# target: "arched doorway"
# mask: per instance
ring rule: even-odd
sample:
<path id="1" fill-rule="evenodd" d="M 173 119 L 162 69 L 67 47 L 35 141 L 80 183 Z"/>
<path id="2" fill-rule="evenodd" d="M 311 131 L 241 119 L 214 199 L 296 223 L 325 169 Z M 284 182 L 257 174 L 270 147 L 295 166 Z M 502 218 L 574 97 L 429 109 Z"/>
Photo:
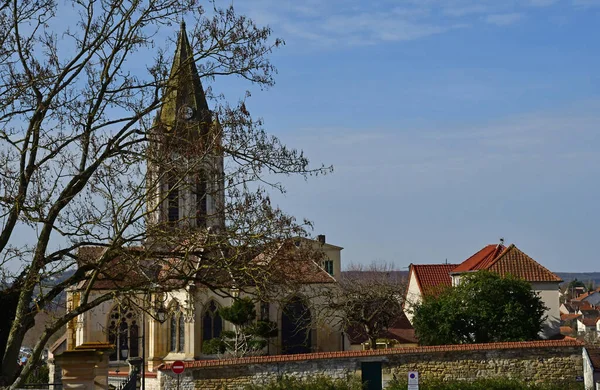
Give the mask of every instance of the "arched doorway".
<path id="1" fill-rule="evenodd" d="M 311 315 L 310 310 L 302 298 L 294 297 L 286 303 L 282 312 L 282 354 L 290 354 L 311 353 Z"/>

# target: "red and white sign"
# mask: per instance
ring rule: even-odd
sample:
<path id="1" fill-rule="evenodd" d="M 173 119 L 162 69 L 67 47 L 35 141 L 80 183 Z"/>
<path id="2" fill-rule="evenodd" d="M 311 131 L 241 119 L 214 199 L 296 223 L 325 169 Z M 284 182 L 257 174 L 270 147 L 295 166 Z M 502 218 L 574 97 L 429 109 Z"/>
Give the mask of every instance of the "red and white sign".
<path id="1" fill-rule="evenodd" d="M 171 368 L 173 373 L 177 374 L 181 374 L 184 372 L 185 368 L 184 362 L 182 361 L 174 361 Z"/>

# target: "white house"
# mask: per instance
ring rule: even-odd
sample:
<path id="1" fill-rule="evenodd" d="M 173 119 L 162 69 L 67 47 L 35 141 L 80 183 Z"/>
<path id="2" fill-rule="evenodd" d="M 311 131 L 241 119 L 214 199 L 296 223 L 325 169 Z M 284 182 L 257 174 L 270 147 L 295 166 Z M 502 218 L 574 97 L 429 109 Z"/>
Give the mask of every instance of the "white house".
<path id="1" fill-rule="evenodd" d="M 406 293 L 404 305 L 404 311 L 407 317 L 412 324 L 414 306 L 420 303 L 425 295 L 435 295 L 445 288 L 452 287 L 450 273 L 458 264 L 435 264 L 419 265 L 411 264 L 409 268 L 409 280 Z"/>
<path id="2" fill-rule="evenodd" d="M 600 348 L 583 348 L 583 362 L 584 380 L 585 390 L 600 390 Z"/>
<path id="3" fill-rule="evenodd" d="M 512 244 L 507 247 L 501 244 L 488 245 L 470 257 L 451 271 L 452 285 L 458 285 L 463 274 L 483 270 L 488 270 L 504 276 L 509 274 L 515 277 L 523 279 L 531 283 L 533 290 L 538 293 L 548 310 L 544 313 L 547 317 L 542 334 L 543 338 L 549 338 L 560 333 L 560 320 L 559 283 L 563 282 L 558 276 L 547 269 Z"/>

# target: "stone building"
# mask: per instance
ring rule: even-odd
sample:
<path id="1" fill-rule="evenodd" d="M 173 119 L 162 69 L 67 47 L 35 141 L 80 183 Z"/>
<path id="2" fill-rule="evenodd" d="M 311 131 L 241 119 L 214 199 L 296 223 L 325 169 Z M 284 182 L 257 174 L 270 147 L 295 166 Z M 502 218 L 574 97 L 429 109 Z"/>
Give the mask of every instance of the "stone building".
<path id="1" fill-rule="evenodd" d="M 209 107 L 192 54 L 184 24 L 182 24 L 171 72 L 162 106 L 149 137 L 148 168 L 148 187 L 154 189 L 148 198 L 147 240 L 144 247 L 130 248 L 128 254 L 144 253 L 150 247 L 155 252 L 173 250 L 182 232 L 188 232 L 187 239 L 197 233 L 198 242 L 192 245 L 201 250 L 206 241 L 205 232 L 221 232 L 225 225 L 224 164 L 221 127 Z M 89 342 L 108 342 L 116 346 L 110 357 L 110 370 L 127 371 L 126 359 L 133 357 L 143 357 L 146 363 L 145 371 L 153 371 L 162 363 L 178 360 L 190 361 L 215 357 L 203 352 L 203 345 L 233 327 L 219 315 L 219 308 L 231 305 L 235 296 L 252 295 L 252 286 L 244 286 L 243 292 L 234 283 L 219 283 L 219 272 L 195 269 L 194 272 L 214 272 L 215 285 L 189 280 L 170 291 L 159 294 L 146 291 L 137 295 L 139 306 L 110 300 L 80 315 L 67 329 L 67 350 Z M 341 269 L 341 247 L 326 242 L 325 236 L 321 234 L 316 241 L 302 238 L 284 241 L 270 247 L 262 247 L 259 252 L 248 254 L 251 264 L 273 268 L 295 283 L 296 289 L 273 287 L 280 294 L 272 300 L 255 304 L 258 315 L 277 324 L 278 334 L 270 340 L 263 353 L 274 354 L 338 351 L 344 346 L 343 333 L 335 323 L 317 320 L 315 306 L 321 298 L 319 290 L 333 288 Z M 80 250 L 80 259 L 93 261 L 103 255 L 105 248 L 87 247 Z M 115 280 L 95 280 L 90 300 L 97 293 L 115 289 Z M 302 258 L 295 262 L 274 262 L 278 257 L 289 256 L 306 248 L 315 258 Z M 139 310 L 147 302 L 156 303 L 158 298 L 165 315 L 164 321 L 149 310 Z M 68 297 L 69 305 L 77 307 L 79 290 L 89 287 L 87 282 L 71 289 Z M 133 269 L 123 283 L 145 275 L 141 271 Z"/>

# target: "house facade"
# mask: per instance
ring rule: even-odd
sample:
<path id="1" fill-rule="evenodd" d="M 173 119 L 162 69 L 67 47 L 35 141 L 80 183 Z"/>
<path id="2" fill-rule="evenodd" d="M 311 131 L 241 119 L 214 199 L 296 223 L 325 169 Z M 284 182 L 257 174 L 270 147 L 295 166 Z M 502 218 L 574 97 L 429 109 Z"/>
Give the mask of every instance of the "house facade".
<path id="1" fill-rule="evenodd" d="M 411 324 L 414 316 L 413 311 L 414 307 L 422 302 L 424 295 L 435 295 L 445 288 L 452 287 L 452 281 L 450 272 L 459 265 L 455 264 L 435 264 L 421 265 L 411 264 L 409 267 L 409 273 L 407 289 L 404 302 L 404 310 L 407 317 Z"/>
<path id="2" fill-rule="evenodd" d="M 513 244 L 506 246 L 500 244 L 486 246 L 458 265 L 439 264 L 435 265 L 411 265 L 407 290 L 406 299 L 409 304 L 405 305 L 408 318 L 412 321 L 411 306 L 419 302 L 424 294 L 445 287 L 458 285 L 465 274 L 482 270 L 486 270 L 497 273 L 503 276 L 508 275 L 523 279 L 531 283 L 532 288 L 540 297 L 547 308 L 542 337 L 549 338 L 560 333 L 561 322 L 560 317 L 559 284 L 562 280 L 556 275 L 528 256 Z"/>

